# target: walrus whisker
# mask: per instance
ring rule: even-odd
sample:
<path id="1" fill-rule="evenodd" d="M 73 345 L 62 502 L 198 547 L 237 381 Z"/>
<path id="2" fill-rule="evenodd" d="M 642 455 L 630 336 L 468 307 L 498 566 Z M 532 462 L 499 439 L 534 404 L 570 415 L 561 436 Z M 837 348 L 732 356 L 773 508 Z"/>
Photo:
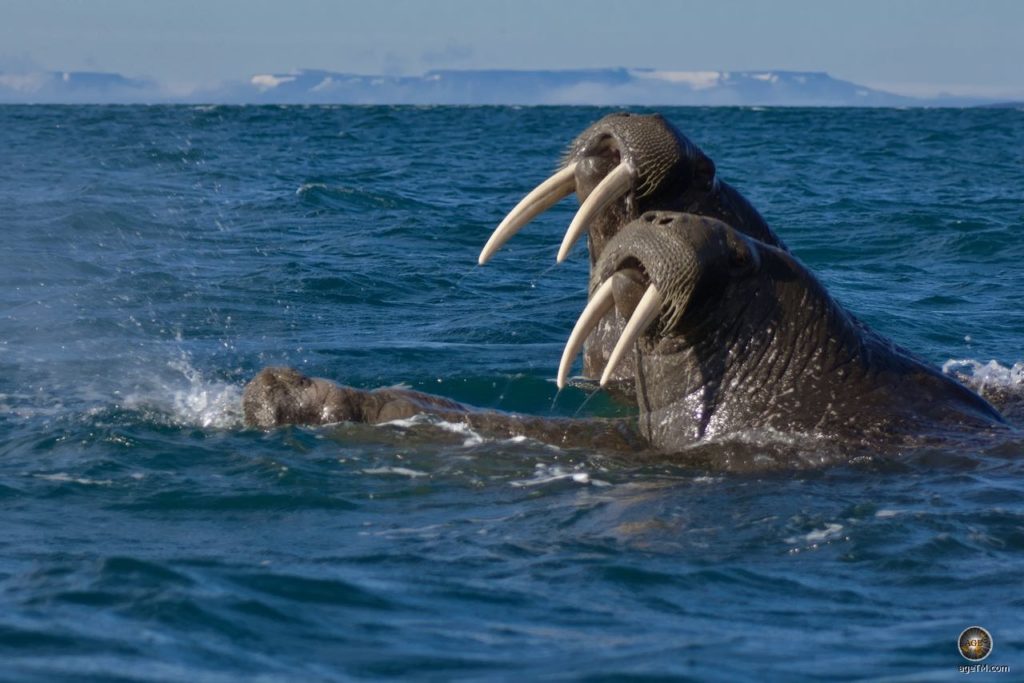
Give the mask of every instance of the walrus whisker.
<path id="1" fill-rule="evenodd" d="M 609 358 L 600 380 L 600 386 L 605 386 L 612 376 L 627 350 L 642 336 L 659 315 L 663 301 L 661 296 L 655 286 L 651 284 L 633 312 Z"/>
<path id="2" fill-rule="evenodd" d="M 596 387 L 588 393 L 586 393 L 586 397 L 583 402 L 579 405 L 573 415 L 573 418 L 578 418 L 584 409 L 599 392 L 600 387 Z"/>
<path id="3" fill-rule="evenodd" d="M 576 165 L 574 161 L 547 179 L 526 195 L 507 215 L 494 231 L 483 248 L 478 259 L 478 265 L 484 265 L 503 244 L 529 222 L 562 199 L 573 193 L 576 187 L 575 174 Z"/>
<path id="4" fill-rule="evenodd" d="M 632 186 L 635 170 L 631 164 L 623 162 L 601 180 L 580 207 L 568 228 L 559 250 L 556 261 L 560 263 L 564 261 L 572 247 L 582 234 L 586 231 L 591 219 L 613 201 L 627 193 Z"/>
<path id="5" fill-rule="evenodd" d="M 586 339 L 601 320 L 614 306 L 613 282 L 617 274 L 606 280 L 595 292 L 580 315 L 569 337 L 560 360 L 556 383 L 560 390 L 565 386 L 573 361 L 581 349 Z"/>

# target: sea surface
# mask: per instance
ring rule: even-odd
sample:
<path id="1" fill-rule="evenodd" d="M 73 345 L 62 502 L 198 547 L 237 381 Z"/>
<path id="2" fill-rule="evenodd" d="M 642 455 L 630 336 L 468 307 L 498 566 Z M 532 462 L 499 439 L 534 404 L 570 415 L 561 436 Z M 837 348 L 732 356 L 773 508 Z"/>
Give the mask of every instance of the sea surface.
<path id="1" fill-rule="evenodd" d="M 1011 667 L 999 680 L 1024 676 L 1024 440 L 889 453 L 847 465 L 734 474 L 666 459 L 616 456 L 522 440 L 493 440 L 457 425 L 422 420 L 376 427 L 345 425 L 260 431 L 243 427 L 239 403 L 244 383 L 265 365 L 284 364 L 363 388 L 401 384 L 492 409 L 561 416 L 606 415 L 620 410 L 609 398 L 554 387 L 557 357 L 587 294 L 584 246 L 556 268 L 554 254 L 577 203 L 567 199 L 516 236 L 485 268 L 474 265 L 480 248 L 507 209 L 552 171 L 571 138 L 610 110 L 591 108 L 177 107 L 3 106 L 0 120 L 0 681 L 229 681 L 655 679 L 790 681 L 960 679 L 957 636 L 973 624 L 990 630 L 995 648 L 985 664 Z M 928 360 L 1014 398 L 1024 394 L 1024 112 L 1011 109 L 931 110 L 678 108 L 662 112 L 716 160 L 720 176 L 741 190 L 839 301 L 880 331 Z"/>

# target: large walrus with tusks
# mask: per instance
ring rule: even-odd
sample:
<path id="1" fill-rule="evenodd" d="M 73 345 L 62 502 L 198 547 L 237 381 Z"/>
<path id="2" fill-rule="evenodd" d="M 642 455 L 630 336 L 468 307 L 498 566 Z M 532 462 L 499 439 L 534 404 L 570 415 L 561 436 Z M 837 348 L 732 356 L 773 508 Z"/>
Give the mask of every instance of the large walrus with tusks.
<path id="1" fill-rule="evenodd" d="M 586 346 L 583 372 L 605 384 L 622 378 L 634 381 L 638 418 L 621 420 L 557 420 L 476 410 L 441 397 L 400 389 L 358 390 L 282 368 L 266 368 L 246 388 L 243 401 L 246 423 L 261 427 L 353 421 L 380 423 L 421 413 L 463 421 L 492 435 L 529 435 L 549 442 L 585 446 L 677 452 L 699 441 L 752 433 L 835 437 L 865 445 L 900 444 L 926 436 L 1008 429 L 1000 414 L 982 398 L 868 328 L 833 300 L 813 275 L 789 253 L 761 216 L 735 189 L 716 178 L 713 162 L 660 116 L 612 115 L 591 126 L 572 145 L 563 168 L 523 199 L 492 235 L 479 258 L 483 264 L 509 237 L 550 206 L 575 190 L 582 202 L 558 253 L 561 261 L 584 231 L 588 232 L 591 266 L 589 301 L 568 341 L 558 371 L 558 386 L 565 385 L 574 357 Z"/>

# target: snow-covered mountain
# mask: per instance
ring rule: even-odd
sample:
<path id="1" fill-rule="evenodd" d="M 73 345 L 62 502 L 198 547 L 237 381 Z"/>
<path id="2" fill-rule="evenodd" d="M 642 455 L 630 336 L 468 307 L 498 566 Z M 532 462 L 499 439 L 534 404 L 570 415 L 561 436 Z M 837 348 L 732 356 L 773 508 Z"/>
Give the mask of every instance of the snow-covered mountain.
<path id="1" fill-rule="evenodd" d="M 368 76 L 309 70 L 286 74 L 263 74 L 254 76 L 246 87 L 235 89 L 232 95 L 240 101 L 286 103 L 348 103 L 475 104 L 697 105 L 894 106 L 912 104 L 914 100 L 835 79 L 825 73 L 778 71 L 721 72 L 717 71 L 676 71 L 616 68 L 605 69 L 548 71 L 474 70 L 437 70 L 415 77 Z"/>
<path id="2" fill-rule="evenodd" d="M 577 104 L 581 105 L 820 106 L 964 106 L 984 104 L 986 100 L 961 98 L 924 99 L 901 96 L 834 78 L 822 72 L 768 71 L 681 71 L 646 69 L 609 68 L 605 69 L 520 71 L 510 70 L 433 70 L 421 76 L 393 76 L 363 75 L 317 70 L 255 75 L 251 79 L 184 93 L 153 81 L 127 78 L 118 74 L 80 72 L 0 73 L 0 103 L 162 103 L 289 104 Z"/>

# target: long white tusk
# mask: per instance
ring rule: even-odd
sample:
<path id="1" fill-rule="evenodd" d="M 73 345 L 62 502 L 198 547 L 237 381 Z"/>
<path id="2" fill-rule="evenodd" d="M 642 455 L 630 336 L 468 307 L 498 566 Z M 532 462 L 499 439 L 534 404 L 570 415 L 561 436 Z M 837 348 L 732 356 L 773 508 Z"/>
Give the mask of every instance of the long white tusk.
<path id="1" fill-rule="evenodd" d="M 530 221 L 562 199 L 575 191 L 575 173 L 576 163 L 573 162 L 546 180 L 525 196 L 509 213 L 491 235 L 481 252 L 477 262 L 481 265 L 485 264 L 500 247 Z"/>
<path id="2" fill-rule="evenodd" d="M 600 380 L 600 385 L 605 386 L 627 350 L 635 343 L 659 315 L 662 304 L 662 299 L 654 284 L 650 285 L 631 316 L 609 358 Z"/>
<path id="3" fill-rule="evenodd" d="M 574 244 L 586 230 L 591 219 L 610 203 L 628 192 L 631 186 L 634 169 L 629 163 L 620 163 L 617 167 L 601 180 L 584 202 L 576 214 L 565 235 L 557 256 L 557 263 L 563 262 Z"/>
<path id="4" fill-rule="evenodd" d="M 557 378 L 557 385 L 559 389 L 564 388 L 570 370 L 574 359 L 579 352 L 586 339 L 599 322 L 614 305 L 613 290 L 613 280 L 617 274 L 607 280 L 597 289 L 578 319 L 567 342 L 560 361 Z"/>

